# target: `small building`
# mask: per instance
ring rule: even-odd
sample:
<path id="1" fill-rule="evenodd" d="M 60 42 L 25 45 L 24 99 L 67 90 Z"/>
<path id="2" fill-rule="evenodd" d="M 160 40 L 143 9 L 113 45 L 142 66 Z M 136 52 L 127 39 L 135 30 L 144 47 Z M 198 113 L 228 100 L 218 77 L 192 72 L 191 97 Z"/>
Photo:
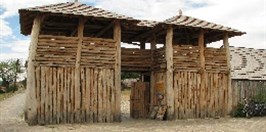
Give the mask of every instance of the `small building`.
<path id="1" fill-rule="evenodd" d="M 266 49 L 258 49 L 239 47 L 230 47 L 231 61 L 231 67 L 233 98 L 233 108 L 236 108 L 237 104 L 243 102 L 244 97 L 245 98 L 252 98 L 256 96 L 266 96 Z"/>
<path id="2" fill-rule="evenodd" d="M 160 92 L 165 95 L 163 102 L 167 107 L 165 119 L 170 120 L 175 119 L 198 118 L 221 116 L 225 116 L 232 108 L 232 96 L 229 64 L 230 60 L 228 39 L 235 36 L 239 36 L 246 33 L 234 29 L 188 16 L 180 14 L 162 22 L 143 20 L 139 20 L 76 2 L 74 3 L 70 2 L 51 5 L 28 8 L 19 10 L 20 17 L 21 31 L 22 35 L 31 35 L 31 40 L 27 72 L 27 93 L 25 114 L 26 122 L 30 124 L 51 124 L 85 122 L 106 122 L 121 121 L 121 112 L 120 108 L 121 92 L 121 71 L 133 71 L 144 72 L 149 75 L 148 90 L 149 97 L 144 100 L 149 106 L 153 106 L 157 105 L 157 93 Z M 223 40 L 224 48 L 211 48 L 207 47 L 208 43 Z M 137 45 L 140 47 L 133 49 L 125 48 L 121 48 L 121 42 L 129 44 Z M 145 47 L 146 44 L 151 44 L 150 48 Z M 144 107 L 148 112 L 151 107 Z M 156 47 L 161 43 L 163 47 Z"/>

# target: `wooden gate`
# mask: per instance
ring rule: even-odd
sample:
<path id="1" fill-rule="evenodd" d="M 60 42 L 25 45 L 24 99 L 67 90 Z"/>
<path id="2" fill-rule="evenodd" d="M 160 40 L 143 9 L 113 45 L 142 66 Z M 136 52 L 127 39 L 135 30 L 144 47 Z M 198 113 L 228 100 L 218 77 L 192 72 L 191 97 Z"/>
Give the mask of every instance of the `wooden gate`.
<path id="1" fill-rule="evenodd" d="M 150 95 L 150 88 L 149 83 L 145 82 L 135 82 L 131 90 L 130 101 L 130 116 L 133 118 L 147 118 L 149 117 L 149 113 Z"/>

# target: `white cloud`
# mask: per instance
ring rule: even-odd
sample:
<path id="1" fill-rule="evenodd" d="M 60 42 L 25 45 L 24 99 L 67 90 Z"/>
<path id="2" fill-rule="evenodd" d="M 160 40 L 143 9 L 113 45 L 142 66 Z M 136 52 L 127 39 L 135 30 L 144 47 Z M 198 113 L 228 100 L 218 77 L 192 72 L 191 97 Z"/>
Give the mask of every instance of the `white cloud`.
<path id="1" fill-rule="evenodd" d="M 2 37 L 7 37 L 11 35 L 12 35 L 12 30 L 9 25 L 8 22 L 7 22 L 2 19 L 0 19 L 0 39 L 4 38 Z"/>
<path id="2" fill-rule="evenodd" d="M 28 39 L 24 40 L 16 40 L 12 42 L 8 43 L 4 43 L 0 45 L 0 48 L 3 49 L 3 47 L 7 48 L 11 50 L 11 52 L 5 53 L 7 52 L 1 51 L 0 52 L 0 60 L 5 60 L 13 58 L 26 59 L 28 55 L 28 49 L 30 42 L 30 40 Z"/>
<path id="3" fill-rule="evenodd" d="M 0 7 L 4 9 L 4 13 L 0 16 L 2 18 L 6 18 L 17 15 L 18 13 L 18 9 L 30 7 L 44 5 L 57 3 L 70 1 L 72 0 L 1 0 L 0 5 Z"/>
<path id="4" fill-rule="evenodd" d="M 253 0 L 252 2 L 249 0 L 185 0 L 126 0 L 96 0 L 97 4 L 95 4 L 99 7 L 127 15 L 143 19 L 162 20 L 166 19 L 172 16 L 177 15 L 179 9 L 182 9 L 184 15 L 188 15 L 205 20 L 234 28 L 247 32 L 247 34 L 240 37 L 234 37 L 229 40 L 231 46 L 245 47 L 254 48 L 262 48 L 266 49 L 266 9 L 266 5 L 265 0 Z M 202 6 L 197 7 L 197 4 Z"/>

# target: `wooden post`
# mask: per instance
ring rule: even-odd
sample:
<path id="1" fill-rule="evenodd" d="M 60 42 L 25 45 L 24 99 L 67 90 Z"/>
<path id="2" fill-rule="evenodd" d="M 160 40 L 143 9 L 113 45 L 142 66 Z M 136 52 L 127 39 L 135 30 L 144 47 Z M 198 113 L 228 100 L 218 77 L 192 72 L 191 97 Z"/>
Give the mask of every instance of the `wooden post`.
<path id="1" fill-rule="evenodd" d="M 80 122 L 80 113 L 79 113 L 81 106 L 80 107 L 81 98 L 80 87 L 81 89 L 80 73 L 81 75 L 80 71 L 80 67 L 81 53 L 82 43 L 83 37 L 84 25 L 85 21 L 84 18 L 80 18 L 79 21 L 78 28 L 77 26 L 78 30 L 77 29 L 78 33 L 78 41 L 77 52 L 75 68 L 75 95 L 74 93 L 75 97 L 75 108 L 74 113 L 76 117 L 75 119 L 77 120 L 74 120 Z"/>
<path id="2" fill-rule="evenodd" d="M 117 48 L 116 51 L 116 55 L 115 74 L 115 90 L 116 88 L 115 97 L 116 100 L 115 105 L 116 105 L 115 112 L 114 120 L 118 122 L 121 122 L 121 107 L 120 109 L 121 101 L 120 103 L 121 97 L 121 26 L 119 21 L 115 21 L 113 33 L 113 39 L 117 42 L 115 43 Z"/>
<path id="3" fill-rule="evenodd" d="M 145 51 L 145 42 L 143 41 L 141 42 L 140 43 L 140 49 L 144 49 Z M 144 82 L 144 75 L 142 71 L 141 74 L 140 78 L 141 82 Z"/>
<path id="4" fill-rule="evenodd" d="M 145 49 L 145 42 L 140 42 L 140 49 Z"/>
<path id="5" fill-rule="evenodd" d="M 167 105 L 168 107 L 167 112 L 167 118 L 168 120 L 172 120 L 174 115 L 174 98 L 173 81 L 173 48 L 172 44 L 173 36 L 173 28 L 170 24 L 167 29 L 166 40 L 165 47 L 166 61 L 167 65 L 166 74 L 165 82 Z"/>
<path id="6" fill-rule="evenodd" d="M 200 109 L 200 117 L 204 117 L 205 116 L 204 112 L 205 106 L 205 82 L 206 78 L 204 77 L 206 77 L 205 62 L 205 56 L 204 49 L 205 51 L 204 36 L 204 32 L 202 29 L 199 34 L 198 40 L 198 44 L 200 49 L 200 59 L 201 75 L 200 94 L 200 105 L 199 103 Z"/>
<path id="7" fill-rule="evenodd" d="M 154 33 L 153 33 L 152 37 L 151 48 L 151 58 L 152 62 L 151 69 L 150 86 L 150 110 L 151 112 L 155 102 L 154 101 L 155 84 L 155 80 L 153 68 L 154 56 L 154 51 L 156 48 L 156 37 Z"/>
<path id="8" fill-rule="evenodd" d="M 223 44 L 226 51 L 227 64 L 228 72 L 228 81 L 227 79 L 228 83 L 228 103 L 227 110 L 227 114 L 231 114 L 230 113 L 232 109 L 232 95 L 231 80 L 231 72 L 230 57 L 230 52 L 228 38 L 229 40 L 228 33 L 229 32 L 225 32 L 224 35 Z"/>
<path id="9" fill-rule="evenodd" d="M 27 72 L 27 87 L 26 91 L 25 114 L 25 119 L 28 124 L 31 125 L 37 124 L 37 105 L 36 94 L 35 73 L 35 68 L 34 63 L 36 54 L 38 39 L 39 34 L 41 30 L 41 24 L 43 20 L 44 16 L 37 15 L 34 20 L 32 29 L 31 34 L 31 41 L 29 51 L 28 63 Z"/>

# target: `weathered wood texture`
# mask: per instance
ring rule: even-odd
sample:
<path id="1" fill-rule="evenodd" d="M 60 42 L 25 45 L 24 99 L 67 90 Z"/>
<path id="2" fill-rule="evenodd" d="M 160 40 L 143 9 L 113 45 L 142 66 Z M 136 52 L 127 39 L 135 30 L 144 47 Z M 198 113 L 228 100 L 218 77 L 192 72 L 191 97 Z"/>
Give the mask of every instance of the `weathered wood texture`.
<path id="1" fill-rule="evenodd" d="M 207 72 L 205 78 L 205 84 L 204 89 L 201 89 L 202 77 L 200 73 L 192 71 L 180 71 L 174 73 L 174 81 L 175 103 L 175 117 L 178 119 L 196 118 L 215 117 L 220 117 L 225 115 L 227 111 L 226 111 L 228 106 L 227 102 L 228 96 L 227 81 L 228 75 L 223 73 Z"/>
<path id="2" fill-rule="evenodd" d="M 77 49 L 78 37 L 50 36 L 52 35 L 40 35 L 39 38 L 37 48 L 36 61 L 35 65 L 46 66 L 59 66 L 70 67 L 75 66 L 77 53 Z M 115 55 L 116 49 L 115 44 L 114 46 L 115 41 L 110 39 L 104 39 L 84 37 L 82 41 L 81 49 L 81 53 L 80 66 L 87 67 L 115 68 L 114 67 L 115 61 Z"/>
<path id="3" fill-rule="evenodd" d="M 199 48 L 198 46 L 186 45 L 174 45 L 173 48 L 173 57 L 174 69 L 177 70 L 184 70 L 188 69 L 193 70 L 199 70 L 200 68 L 199 52 Z"/>
<path id="4" fill-rule="evenodd" d="M 34 20 L 31 35 L 32 36 L 29 51 L 28 63 L 27 72 L 27 87 L 26 91 L 27 97 L 26 95 L 25 110 L 25 121 L 31 125 L 36 124 L 37 117 L 36 110 L 36 105 L 37 101 L 35 97 L 36 96 L 35 91 L 36 91 L 35 86 L 35 75 L 34 62 L 36 58 L 36 52 L 38 40 L 39 32 L 40 34 L 41 25 L 43 18 L 43 16 L 37 16 Z"/>
<path id="5" fill-rule="evenodd" d="M 87 37 L 83 39 L 83 43 L 81 55 L 81 66 L 88 67 L 93 67 L 110 68 L 114 68 L 115 60 L 115 56 L 117 47 L 115 45 L 115 41 L 110 39 L 106 39 L 88 38 Z"/>
<path id="6" fill-rule="evenodd" d="M 45 67 L 36 67 L 35 71 L 36 79 L 36 94 L 37 106 L 36 108 L 38 120 L 37 121 L 38 124 L 55 124 L 64 123 L 87 122 L 112 122 L 114 119 L 115 112 L 112 106 L 113 106 L 118 102 L 115 102 L 114 97 L 116 95 L 114 87 L 114 70 L 110 69 L 105 69 L 89 68 L 81 67 L 80 86 L 80 90 L 75 90 L 75 82 L 74 78 L 76 73 L 74 67 Z M 77 96 L 77 91 L 80 96 Z M 77 103 L 80 105 L 75 105 Z M 79 102 L 76 102 L 77 99 Z"/>
<path id="7" fill-rule="evenodd" d="M 115 78 L 117 78 L 115 67 L 115 57 L 117 49 L 115 45 L 116 41 L 107 39 L 91 38 L 86 37 L 82 38 L 72 37 L 41 35 L 40 34 L 36 52 L 36 60 L 34 61 L 35 81 L 35 90 L 34 95 L 38 106 L 32 109 L 36 111 L 37 120 L 36 123 L 41 124 L 75 123 L 80 122 L 110 122 L 117 121 L 117 116 L 120 115 L 120 112 L 115 106 L 121 103 L 118 95 L 119 91 L 115 84 Z M 77 57 L 77 52 L 80 52 L 80 57 L 79 68 L 77 69 L 76 61 Z M 80 50 L 77 49 L 79 42 L 81 45 Z M 74 78 L 78 76 L 79 80 Z"/>
<path id="8" fill-rule="evenodd" d="M 228 97 L 230 93 L 228 86 L 228 77 L 227 61 L 225 49 L 206 48 L 202 45 L 200 50 L 199 46 L 185 45 L 187 46 L 179 45 L 180 46 L 175 45 L 173 54 L 174 62 L 174 80 L 175 106 L 175 117 L 178 119 L 196 118 L 213 117 L 219 117 L 227 115 L 227 108 L 229 107 L 229 103 Z"/>
<path id="9" fill-rule="evenodd" d="M 215 48 L 205 48 L 205 58 L 206 70 L 211 71 L 217 71 L 224 72 L 228 72 L 226 51 L 225 48 L 219 48 L 221 49 Z"/>
<path id="10" fill-rule="evenodd" d="M 153 106 L 158 105 L 158 102 L 157 97 L 158 93 L 160 93 L 164 95 L 164 96 L 166 95 L 166 91 L 165 84 L 166 75 L 165 71 L 156 71 L 158 72 L 153 72 L 154 75 L 153 76 L 154 81 L 152 82 L 154 82 L 153 93 L 151 93 L 151 96 L 153 96 L 153 98 L 151 98 L 151 104 L 153 104 Z M 162 102 L 165 106 L 166 104 L 166 99 L 165 98 Z"/>
<path id="11" fill-rule="evenodd" d="M 176 71 L 181 70 L 191 70 L 198 71 L 200 68 L 200 53 L 199 48 L 198 46 L 186 45 L 174 45 L 173 48 L 174 52 L 173 53 L 174 61 L 173 59 L 174 67 L 174 68 Z M 228 72 L 227 64 L 226 51 L 224 48 L 205 48 L 204 52 L 205 58 L 205 66 L 206 70 L 210 71 L 227 72 Z"/>
<path id="12" fill-rule="evenodd" d="M 122 48 L 121 51 L 121 66 L 123 71 L 149 71 L 152 64 L 151 50 L 140 49 L 126 48 Z"/>
<path id="13" fill-rule="evenodd" d="M 174 100 L 173 83 L 173 45 L 172 47 L 173 41 L 173 28 L 172 26 L 168 26 L 167 30 L 165 46 L 165 56 L 167 68 L 166 69 L 166 75 L 165 82 L 166 92 L 167 106 L 168 107 L 167 112 L 167 120 L 169 120 L 173 119 L 174 111 Z"/>
<path id="14" fill-rule="evenodd" d="M 116 50 L 115 57 L 115 69 L 114 67 L 115 73 L 115 80 L 114 78 L 115 86 L 115 98 L 116 104 L 114 105 L 115 109 L 115 115 L 114 120 L 120 122 L 121 120 L 121 101 L 120 103 L 121 97 L 121 25 L 119 21 L 115 21 L 114 24 L 113 34 L 113 38 L 115 41 Z"/>
<path id="15" fill-rule="evenodd" d="M 166 70 L 166 65 L 165 52 L 165 48 L 163 47 L 161 48 L 155 49 L 153 52 L 153 64 L 151 68 L 153 71 L 157 71 L 160 70 L 158 71 L 162 70 Z"/>
<path id="16" fill-rule="evenodd" d="M 130 116 L 133 118 L 148 118 L 149 116 L 150 98 L 150 94 L 149 83 L 141 82 L 135 82 L 133 85 L 132 89 L 131 87 L 130 104 Z"/>
<path id="17" fill-rule="evenodd" d="M 238 103 L 243 103 L 243 99 L 246 98 L 251 98 L 260 96 L 262 97 L 266 95 L 266 81 L 254 80 L 244 80 L 232 79 L 231 83 L 232 91 L 232 110 L 234 111 L 236 108 Z"/>

